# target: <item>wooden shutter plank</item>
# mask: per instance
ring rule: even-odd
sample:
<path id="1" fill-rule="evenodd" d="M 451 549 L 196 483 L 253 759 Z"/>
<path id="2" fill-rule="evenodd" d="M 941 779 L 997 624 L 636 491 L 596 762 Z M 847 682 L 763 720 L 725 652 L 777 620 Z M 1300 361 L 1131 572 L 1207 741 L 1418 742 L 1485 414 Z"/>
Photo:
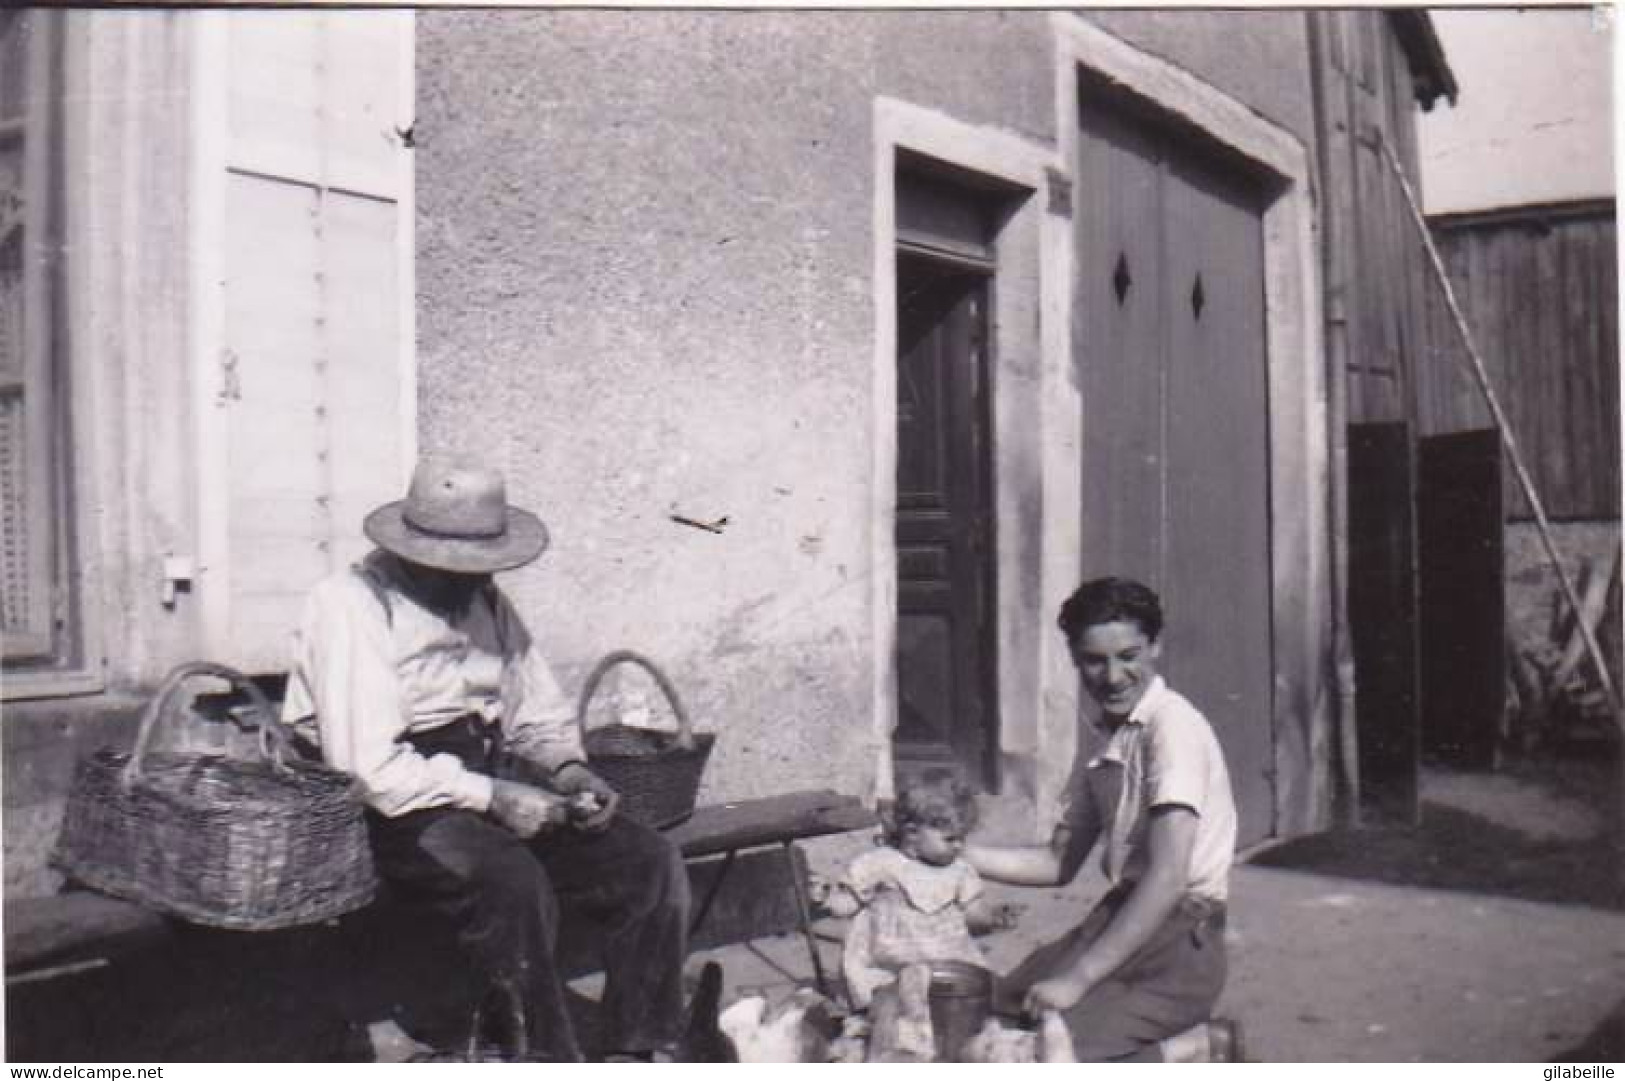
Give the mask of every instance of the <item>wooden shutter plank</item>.
<path id="1" fill-rule="evenodd" d="M 401 27 L 395 14 L 369 13 L 327 13 L 323 22 L 326 52 L 321 136 L 326 155 L 326 184 L 337 189 L 393 198 L 399 190 L 399 137 L 395 132 L 395 96 L 400 77 L 401 51 L 396 47 Z"/>
<path id="2" fill-rule="evenodd" d="M 400 214 L 393 203 L 335 194 L 328 196 L 324 244 L 331 294 L 346 301 L 332 306 L 327 315 L 327 394 L 332 419 L 328 479 L 331 504 L 335 563 L 342 564 L 358 558 L 368 546 L 360 530 L 361 518 L 375 506 L 398 497 L 401 427 L 397 420 L 401 392 L 396 245 Z"/>
<path id="3" fill-rule="evenodd" d="M 320 177 L 322 148 L 318 113 L 321 16 L 315 12 L 234 12 L 230 35 L 231 79 L 229 164 L 236 168 L 311 182 Z"/>
<path id="4" fill-rule="evenodd" d="M 233 660 L 254 667 L 270 661 L 298 617 L 301 594 L 325 572 L 327 520 L 322 499 L 325 487 L 323 395 L 318 376 L 323 288 L 320 272 L 319 192 L 308 186 L 235 173 L 228 179 L 227 214 L 234 227 L 227 232 L 225 344 L 233 367 L 226 379 L 231 487 L 228 504 L 232 602 L 230 619 Z M 281 618 L 283 631 L 268 638 L 260 627 Z"/>
<path id="5" fill-rule="evenodd" d="M 1268 370 L 1265 341 L 1263 232 L 1255 194 L 1209 162 L 1172 152 L 1164 183 L 1166 321 L 1165 434 L 1166 554 L 1160 586 L 1167 609 L 1176 614 L 1165 634 L 1165 661 L 1172 681 L 1202 707 L 1223 745 L 1238 803 L 1240 842 L 1246 845 L 1270 835 L 1274 816 L 1272 715 L 1271 576 L 1269 519 Z"/>
<path id="6" fill-rule="evenodd" d="M 366 549 L 360 520 L 375 504 L 398 497 L 407 433 L 401 413 L 408 373 L 402 367 L 403 284 L 411 279 L 402 199 L 409 199 L 399 136 L 401 90 L 412 82 L 401 35 L 410 33 L 411 16 L 373 12 L 239 12 L 231 14 L 230 132 L 227 144 L 226 287 L 222 389 L 229 409 L 226 549 L 224 640 L 210 643 L 210 653 L 256 671 L 285 667 L 287 638 L 310 586 Z"/>
<path id="7" fill-rule="evenodd" d="M 51 248 L 49 149 L 56 135 L 51 129 L 53 86 L 48 16 L 31 13 L 6 25 L 12 57 L 21 56 L 25 90 L 19 103 L 25 111 L 20 133 L 11 137 L 13 164 L 1 189 L 11 188 L 6 215 L 21 223 L 0 240 L 0 259 L 9 269 L 0 272 L 9 276 L 8 351 L 21 351 L 18 361 L 8 365 L 13 382 L 4 399 L 3 470 L 5 525 L 3 596 L 3 654 L 7 660 L 49 656 L 55 645 L 53 606 L 59 580 L 54 548 L 57 528 L 54 411 L 51 389 L 53 335 L 50 289 L 55 263 Z"/>
<path id="8" fill-rule="evenodd" d="M 1078 303 L 1074 315 L 1073 337 L 1083 402 L 1082 443 L 1083 508 L 1082 571 L 1084 577 L 1118 573 L 1154 582 L 1162 580 L 1162 348 L 1160 331 L 1163 317 L 1160 181 L 1155 151 L 1144 133 L 1125 123 L 1106 104 L 1080 106 L 1076 234 Z"/>

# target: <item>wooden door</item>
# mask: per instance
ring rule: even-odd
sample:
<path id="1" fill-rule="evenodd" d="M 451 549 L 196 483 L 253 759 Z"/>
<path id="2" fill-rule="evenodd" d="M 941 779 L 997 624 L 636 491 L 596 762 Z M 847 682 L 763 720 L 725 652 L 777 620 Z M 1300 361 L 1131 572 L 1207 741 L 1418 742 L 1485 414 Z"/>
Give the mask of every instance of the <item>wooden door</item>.
<path id="1" fill-rule="evenodd" d="M 1231 164 L 1136 116 L 1093 103 L 1081 111 L 1077 230 L 1078 300 L 1074 339 L 1083 396 L 1083 574 L 1136 576 L 1160 591 L 1168 613 L 1162 665 L 1170 683 L 1207 714 L 1224 747 L 1238 803 L 1241 844 L 1265 838 L 1273 829 L 1272 653 L 1267 359 L 1265 345 L 1261 190 Z"/>
<path id="2" fill-rule="evenodd" d="M 1485 429 L 1422 438 L 1418 446 L 1417 540 L 1419 579 L 1421 749 L 1432 760 L 1462 768 L 1491 768 L 1496 762 L 1505 709 L 1506 647 L 1501 446 L 1498 431 Z"/>
<path id="3" fill-rule="evenodd" d="M 1350 424 L 1348 431 L 1349 552 L 1348 595 L 1351 642 L 1357 677 L 1356 726 L 1360 811 L 1366 822 L 1380 824 L 1415 824 L 1419 815 L 1419 791 L 1417 567 L 1414 524 L 1415 488 L 1410 427 L 1402 422 Z"/>
<path id="4" fill-rule="evenodd" d="M 989 429 L 986 381 L 989 276 L 986 270 L 907 251 L 898 252 L 897 489 L 898 630 L 897 649 L 898 720 L 894 754 L 901 774 L 929 765 L 957 766 L 972 780 L 995 789 L 997 733 L 993 686 L 991 528 L 989 488 Z"/>

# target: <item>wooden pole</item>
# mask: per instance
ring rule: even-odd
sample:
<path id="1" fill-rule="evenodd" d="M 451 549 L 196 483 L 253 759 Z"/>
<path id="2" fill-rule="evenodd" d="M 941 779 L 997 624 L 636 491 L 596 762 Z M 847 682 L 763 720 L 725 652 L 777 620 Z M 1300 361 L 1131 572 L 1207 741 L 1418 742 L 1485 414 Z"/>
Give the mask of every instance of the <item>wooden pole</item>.
<path id="1" fill-rule="evenodd" d="M 1324 336 L 1327 359 L 1327 408 L 1332 447 L 1329 492 L 1329 514 L 1333 538 L 1331 566 L 1333 584 L 1332 659 L 1337 704 L 1335 737 L 1340 783 L 1332 782 L 1333 806 L 1341 825 L 1357 828 L 1362 825 L 1356 669 L 1353 654 L 1349 614 L 1348 443 L 1349 394 L 1348 353 L 1349 349 L 1348 300 L 1352 237 L 1345 243 L 1344 232 L 1351 225 L 1340 217 L 1347 200 L 1341 196 L 1352 171 L 1344 165 L 1353 158 L 1347 135 L 1347 87 L 1329 62 L 1329 22 L 1343 18 L 1340 12 L 1305 12 L 1310 51 L 1312 102 L 1316 130 L 1328 134 L 1316 143 L 1322 203 L 1322 281 L 1326 296 Z"/>
<path id="2" fill-rule="evenodd" d="M 1584 609 L 1564 568 L 1551 533 L 1549 520 L 1526 466 L 1508 419 L 1489 379 L 1486 368 L 1476 346 L 1422 212 L 1401 166 L 1388 141 L 1378 133 L 1377 140 L 1402 192 L 1469 358 L 1471 371 L 1486 401 L 1506 449 L 1520 487 L 1532 510 L 1540 537 L 1557 576 L 1562 594 L 1572 610 L 1602 687 L 1608 698 L 1616 724 L 1625 732 L 1625 717 L 1618 692 L 1592 628 L 1586 620 Z"/>

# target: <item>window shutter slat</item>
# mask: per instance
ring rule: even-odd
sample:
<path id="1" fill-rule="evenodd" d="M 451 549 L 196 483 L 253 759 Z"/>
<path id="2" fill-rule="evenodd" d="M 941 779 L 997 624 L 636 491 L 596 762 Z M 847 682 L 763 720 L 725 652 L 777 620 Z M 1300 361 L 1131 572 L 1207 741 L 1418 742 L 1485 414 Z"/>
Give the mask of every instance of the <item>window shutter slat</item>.
<path id="1" fill-rule="evenodd" d="M 53 610 L 58 571 L 54 548 L 59 516 L 53 512 L 57 469 L 51 377 L 53 338 L 51 294 L 55 264 L 48 149 L 57 135 L 52 126 L 51 24 L 48 15 L 26 12 L 0 21 L 0 55 L 9 71 L 0 95 L 0 516 L 0 633 L 6 662 L 51 657 L 56 646 Z"/>
<path id="2" fill-rule="evenodd" d="M 224 247 L 224 350 L 234 369 L 223 434 L 229 452 L 226 535 L 229 591 L 221 641 L 208 643 L 208 653 L 252 671 L 285 667 L 287 642 L 309 587 L 366 550 L 360 518 L 376 504 L 396 497 L 403 473 L 402 317 L 406 219 L 402 204 L 403 148 L 394 132 L 400 115 L 407 21 L 377 12 L 234 12 L 230 26 L 231 75 Z"/>

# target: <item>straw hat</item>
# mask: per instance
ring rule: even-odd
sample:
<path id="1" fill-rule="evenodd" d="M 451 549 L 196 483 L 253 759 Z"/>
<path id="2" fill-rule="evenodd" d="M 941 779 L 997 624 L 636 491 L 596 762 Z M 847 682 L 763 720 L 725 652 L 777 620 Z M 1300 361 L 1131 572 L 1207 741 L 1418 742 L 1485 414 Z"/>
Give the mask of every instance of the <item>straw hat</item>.
<path id="1" fill-rule="evenodd" d="M 549 544 L 548 529 L 534 514 L 507 504 L 504 479 L 499 471 L 465 460 L 422 459 L 417 464 L 406 499 L 381 506 L 366 517 L 363 531 L 378 546 L 414 563 L 458 573 L 481 574 L 517 568 L 537 558 Z"/>

